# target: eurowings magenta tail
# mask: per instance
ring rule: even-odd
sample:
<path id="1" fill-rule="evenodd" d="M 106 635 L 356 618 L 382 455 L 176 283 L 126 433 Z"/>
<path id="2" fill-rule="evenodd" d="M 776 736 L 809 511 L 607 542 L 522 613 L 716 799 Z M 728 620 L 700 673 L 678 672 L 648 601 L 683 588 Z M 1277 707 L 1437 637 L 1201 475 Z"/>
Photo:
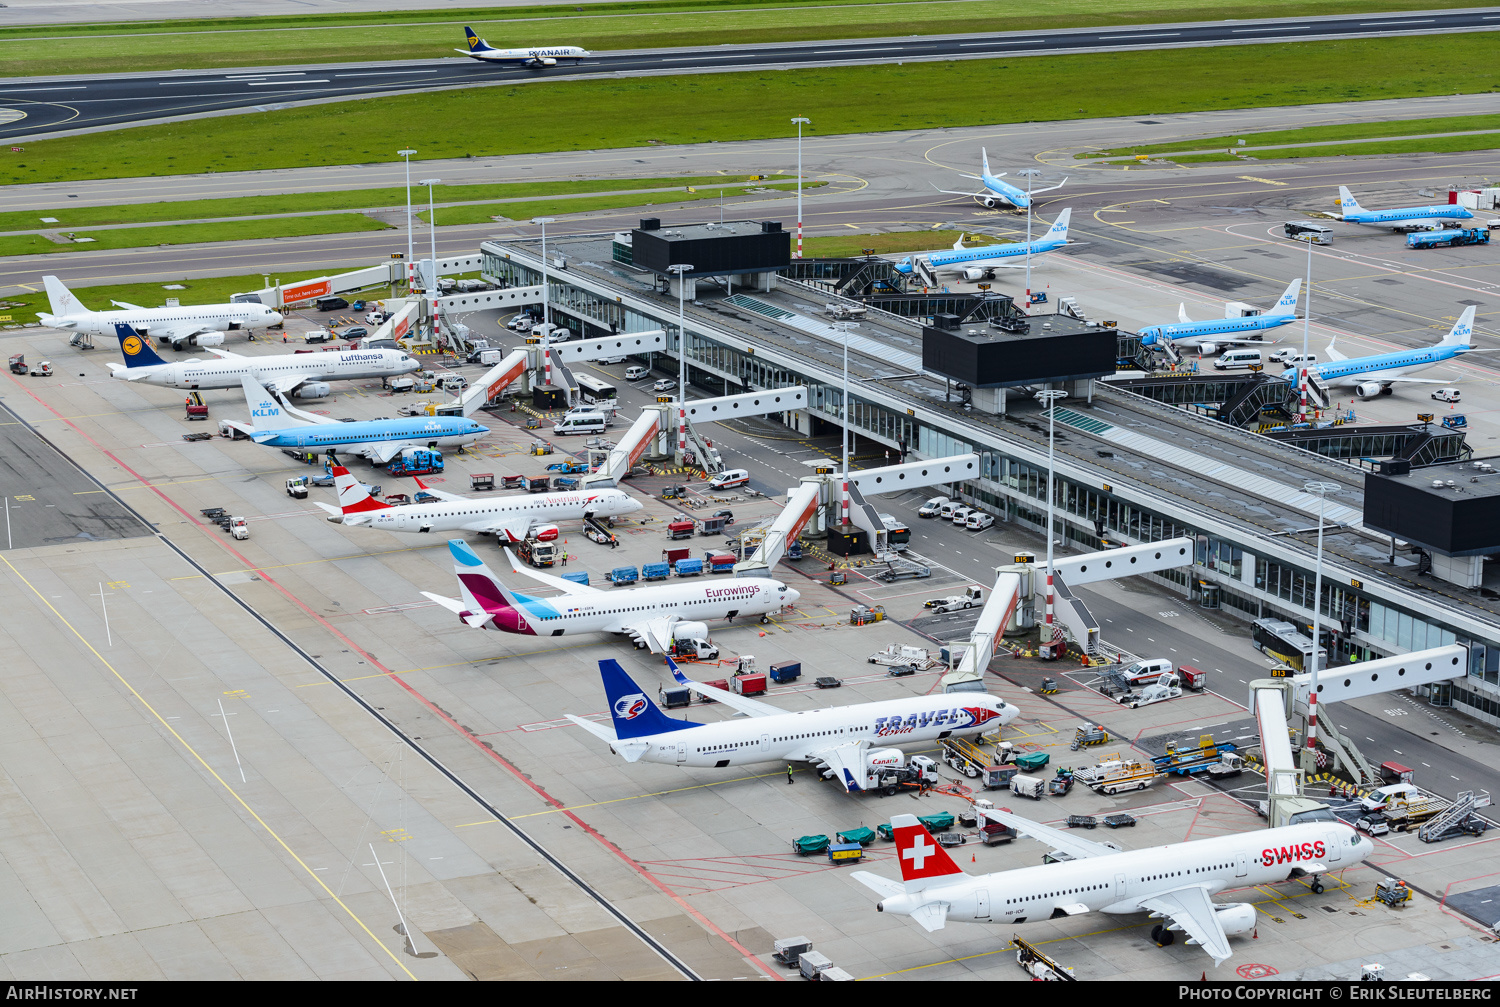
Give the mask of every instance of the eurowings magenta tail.
<path id="1" fill-rule="evenodd" d="M 678 731 L 702 725 L 667 717 L 629 676 L 615 659 L 599 661 L 599 667 L 609 705 L 610 713 L 617 738 L 624 741 Z"/>
<path id="2" fill-rule="evenodd" d="M 1461 346 L 1468 347 L 1472 345 L 1473 324 L 1476 311 L 1475 306 L 1469 305 L 1439 345 L 1446 346 Z"/>
<path id="3" fill-rule="evenodd" d="M 519 596 L 511 597 L 495 575 L 464 540 L 456 539 L 448 541 L 462 598 L 457 600 L 427 592 L 421 592 L 428 598 L 458 615 L 465 625 L 475 628 L 489 627 L 500 631 L 528 635 L 539 635 L 524 610 L 524 600 Z"/>

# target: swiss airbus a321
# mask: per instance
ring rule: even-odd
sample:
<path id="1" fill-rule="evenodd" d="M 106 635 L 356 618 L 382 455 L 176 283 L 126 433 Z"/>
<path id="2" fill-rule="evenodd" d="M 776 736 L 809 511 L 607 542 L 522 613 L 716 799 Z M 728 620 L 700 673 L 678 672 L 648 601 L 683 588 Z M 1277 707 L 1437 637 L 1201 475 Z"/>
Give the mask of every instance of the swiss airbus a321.
<path id="1" fill-rule="evenodd" d="M 477 60 L 487 62 L 514 63 L 524 66 L 540 68 L 555 66 L 560 59 L 577 61 L 593 56 L 590 52 L 578 46 L 547 46 L 505 49 L 492 47 L 470 27 L 465 26 L 466 49 L 454 50 Z"/>

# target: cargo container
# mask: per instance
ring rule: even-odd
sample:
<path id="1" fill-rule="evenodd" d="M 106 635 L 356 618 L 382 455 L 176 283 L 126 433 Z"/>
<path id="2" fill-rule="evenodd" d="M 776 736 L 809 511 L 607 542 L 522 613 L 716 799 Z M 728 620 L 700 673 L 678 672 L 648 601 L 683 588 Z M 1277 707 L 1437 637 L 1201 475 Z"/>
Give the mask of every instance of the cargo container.
<path id="1" fill-rule="evenodd" d="M 771 681 L 777 684 L 783 684 L 801 678 L 801 663 L 796 661 L 787 661 L 771 665 L 769 671 Z"/>

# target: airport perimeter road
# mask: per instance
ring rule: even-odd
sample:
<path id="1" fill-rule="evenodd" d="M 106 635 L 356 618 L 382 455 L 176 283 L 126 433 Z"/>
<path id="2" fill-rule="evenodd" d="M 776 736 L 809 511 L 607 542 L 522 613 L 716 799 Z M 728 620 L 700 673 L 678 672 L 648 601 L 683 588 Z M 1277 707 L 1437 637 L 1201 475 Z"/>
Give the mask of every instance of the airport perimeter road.
<path id="1" fill-rule="evenodd" d="M 247 68 L 228 70 L 33 78 L 8 82 L 0 89 L 0 101 L 25 116 L 5 125 L 4 139 L 278 104 L 429 89 L 563 79 L 734 71 L 761 68 L 807 67 L 1249 44 L 1305 40 L 1363 38 L 1500 29 L 1500 9 L 1471 10 L 1172 24 L 984 34 L 803 42 L 769 45 L 602 52 L 574 67 L 560 66 L 542 71 L 485 64 L 462 57 L 440 60 Z"/>

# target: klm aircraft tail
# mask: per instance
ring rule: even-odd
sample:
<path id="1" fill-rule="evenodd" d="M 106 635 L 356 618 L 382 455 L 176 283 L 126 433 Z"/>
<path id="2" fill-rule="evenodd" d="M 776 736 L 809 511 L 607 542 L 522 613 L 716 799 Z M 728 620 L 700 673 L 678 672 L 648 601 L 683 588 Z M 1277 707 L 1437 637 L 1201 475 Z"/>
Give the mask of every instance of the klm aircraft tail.
<path id="1" fill-rule="evenodd" d="M 623 741 L 682 730 L 701 725 L 668 717 L 648 698 L 614 659 L 599 661 L 599 666 L 617 739 Z"/>
<path id="2" fill-rule="evenodd" d="M 991 176 L 991 172 L 987 157 L 987 149 L 982 148 L 982 176 Z M 991 177 L 1003 177 L 1004 173 L 1000 175 Z"/>
<path id="3" fill-rule="evenodd" d="M 157 365 L 167 363 L 153 349 L 148 340 L 138 335 L 132 327 L 125 324 L 118 323 L 114 326 L 127 369 Z"/>
<path id="4" fill-rule="evenodd" d="M 43 281 L 47 294 L 52 316 L 65 316 L 79 314 L 88 314 L 89 311 L 56 276 L 44 276 Z"/>
<path id="5" fill-rule="evenodd" d="M 1472 343 L 1473 324 L 1475 316 L 1475 306 L 1468 306 L 1450 331 L 1438 345 L 1445 346 L 1455 346 L 1470 347 Z"/>
<path id="6" fill-rule="evenodd" d="M 467 48 L 469 52 L 483 52 L 492 50 L 494 47 L 490 46 L 483 38 L 479 37 L 472 27 L 465 26 L 464 31 Z"/>
<path id="7" fill-rule="evenodd" d="M 1065 208 L 1060 214 L 1045 236 L 1043 240 L 1054 243 L 1066 241 L 1070 220 L 1071 208 Z"/>
<path id="8" fill-rule="evenodd" d="M 1342 213 L 1361 212 L 1363 209 L 1352 195 L 1347 187 L 1340 185 L 1339 190 L 1338 205 Z"/>
<path id="9" fill-rule="evenodd" d="M 1300 286 L 1302 281 L 1299 276 L 1290 283 L 1274 307 L 1265 313 L 1270 317 L 1295 317 L 1297 303 L 1300 296 Z"/>
<path id="10" fill-rule="evenodd" d="M 242 378 L 242 385 L 250 415 L 250 425 L 252 436 L 288 428 L 312 425 L 309 421 L 290 415 L 280 400 L 259 383 L 246 374 Z"/>

